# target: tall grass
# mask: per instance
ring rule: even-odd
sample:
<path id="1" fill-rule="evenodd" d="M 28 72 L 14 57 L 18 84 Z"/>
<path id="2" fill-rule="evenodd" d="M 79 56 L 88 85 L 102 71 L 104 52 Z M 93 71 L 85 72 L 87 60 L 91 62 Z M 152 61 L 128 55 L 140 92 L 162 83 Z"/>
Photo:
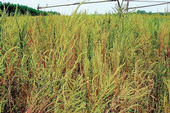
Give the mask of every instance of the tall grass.
<path id="1" fill-rule="evenodd" d="M 61 112 L 68 113 L 72 112 L 79 113 L 104 113 L 115 112 L 128 113 L 133 112 L 137 113 L 150 112 L 163 112 L 168 113 L 170 105 L 170 25 L 170 16 L 160 16 L 158 15 L 153 17 L 145 15 L 133 14 L 122 17 L 110 14 L 100 15 L 87 15 L 86 13 L 78 14 L 75 12 L 70 16 L 63 16 L 53 15 L 33 17 L 27 15 L 21 16 L 7 17 L 5 13 L 0 19 L 0 92 L 0 112 L 24 112 L 28 113 Z"/>

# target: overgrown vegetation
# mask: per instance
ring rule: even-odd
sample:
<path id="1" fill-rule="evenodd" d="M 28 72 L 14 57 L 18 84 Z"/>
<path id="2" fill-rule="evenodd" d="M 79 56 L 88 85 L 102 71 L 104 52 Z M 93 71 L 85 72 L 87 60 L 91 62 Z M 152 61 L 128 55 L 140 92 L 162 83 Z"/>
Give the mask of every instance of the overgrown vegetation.
<path id="1" fill-rule="evenodd" d="M 35 9 L 22 5 L 13 4 L 9 3 L 3 3 L 5 4 L 0 3 L 0 10 L 3 11 L 4 11 L 5 8 L 6 13 L 7 11 L 8 16 L 14 16 L 15 14 L 16 13 L 22 15 L 26 15 L 28 12 L 31 16 L 46 15 L 51 14 L 55 14 L 60 15 L 60 13 L 51 11 L 39 11 Z M 17 12 L 16 10 L 17 8 Z"/>
<path id="2" fill-rule="evenodd" d="M 32 113 L 53 112 L 57 113 L 61 112 L 66 113 L 107 113 L 111 112 L 120 113 L 145 113 L 149 112 L 162 113 L 169 113 L 170 103 L 170 21 L 170 17 L 157 15 L 153 16 L 148 16 L 137 14 L 133 14 L 122 17 L 118 15 L 104 14 L 106 15 L 88 15 L 85 13 L 77 15 L 75 11 L 71 16 L 63 16 L 53 15 L 33 17 L 27 15 L 10 17 L 3 13 L 0 19 L 0 112 L 11 113 L 23 112 Z"/>

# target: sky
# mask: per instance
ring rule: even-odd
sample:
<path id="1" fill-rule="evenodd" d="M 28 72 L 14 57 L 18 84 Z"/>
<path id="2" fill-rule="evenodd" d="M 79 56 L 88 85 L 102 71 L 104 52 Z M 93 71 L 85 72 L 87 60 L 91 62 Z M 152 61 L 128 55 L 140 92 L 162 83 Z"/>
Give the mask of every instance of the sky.
<path id="1" fill-rule="evenodd" d="M 48 3 L 48 6 L 55 5 L 67 4 L 71 3 L 75 3 L 83 1 L 84 0 L 0 0 L 2 2 L 9 2 L 14 4 L 25 5 L 32 8 L 37 9 L 38 4 L 40 4 L 40 7 L 43 7 L 47 5 Z M 108 12 L 114 12 L 114 10 L 112 8 L 113 6 L 114 8 L 117 3 L 118 2 L 112 1 L 110 2 L 101 3 L 87 4 L 81 5 L 78 11 L 79 12 L 84 12 L 86 10 L 88 14 L 94 14 L 96 11 L 99 14 L 104 14 Z M 58 7 L 42 9 L 40 10 L 44 11 L 54 11 L 58 12 L 62 14 L 69 15 L 77 8 L 77 5 L 73 5 L 75 6 L 70 6 Z M 132 1 L 129 2 L 129 7 L 136 7 L 146 5 L 150 5 L 155 4 L 162 3 L 166 1 L 169 2 L 169 0 L 159 0 L 163 2 L 156 2 L 157 0 L 135 0 L 138 2 Z M 151 7 L 145 8 L 140 8 L 135 10 L 135 11 L 140 10 L 145 10 L 147 12 L 151 11 L 152 12 L 163 12 L 168 9 L 169 13 L 170 11 L 170 4 L 166 5 L 163 5 Z M 86 0 L 87 2 L 94 1 L 101 1 L 99 0 Z M 140 2 L 142 1 L 147 1 L 145 2 Z M 126 1 L 123 2 L 126 4 Z M 154 2 L 149 2 L 149 1 L 153 1 Z M 168 8 L 169 6 L 169 10 Z M 131 9 L 130 11 L 132 11 Z"/>

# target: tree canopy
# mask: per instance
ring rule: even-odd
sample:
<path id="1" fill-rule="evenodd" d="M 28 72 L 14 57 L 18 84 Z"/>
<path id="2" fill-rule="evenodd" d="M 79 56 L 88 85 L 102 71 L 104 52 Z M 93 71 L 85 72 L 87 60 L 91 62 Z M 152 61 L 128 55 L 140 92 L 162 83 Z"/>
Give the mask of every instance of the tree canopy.
<path id="1" fill-rule="evenodd" d="M 47 11 L 39 11 L 30 7 L 24 5 L 12 4 L 8 2 L 9 3 L 4 3 L 3 5 L 1 1 L 0 4 L 0 10 L 4 11 L 4 9 L 9 16 L 12 16 L 16 13 L 20 13 L 18 14 L 24 15 L 28 13 L 32 16 L 44 15 L 48 15 L 50 13 L 51 14 L 55 14 L 60 15 L 60 13 L 59 12 Z"/>

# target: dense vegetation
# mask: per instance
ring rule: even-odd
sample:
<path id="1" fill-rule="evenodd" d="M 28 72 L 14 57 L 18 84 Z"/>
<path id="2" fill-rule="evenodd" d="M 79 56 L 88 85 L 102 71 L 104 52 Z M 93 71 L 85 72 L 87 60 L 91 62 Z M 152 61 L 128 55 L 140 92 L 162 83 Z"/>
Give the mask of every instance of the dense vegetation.
<path id="1" fill-rule="evenodd" d="M 151 12 L 147 12 L 143 10 L 138 10 L 137 13 L 139 14 L 143 14 L 156 15 L 160 14 L 161 15 L 166 15 L 164 16 L 169 15 L 170 15 L 170 13 L 169 12 L 159 13 L 153 13 L 150 11 Z"/>
<path id="2" fill-rule="evenodd" d="M 15 13 L 23 15 L 26 15 L 28 13 L 32 16 L 44 15 L 48 15 L 49 13 L 52 14 L 56 14 L 60 15 L 60 13 L 51 11 L 39 11 L 35 9 L 22 5 L 13 4 L 9 3 L 3 3 L 5 4 L 0 3 L 0 10 L 3 11 L 4 11 L 4 7 L 5 5 L 5 9 L 9 17 L 10 16 L 14 16 L 15 14 Z M 17 8 L 17 13 L 16 11 Z"/>
<path id="3" fill-rule="evenodd" d="M 88 15 L 85 13 L 76 15 L 74 12 L 71 16 L 50 15 L 34 17 L 26 15 L 9 17 L 3 13 L 0 19 L 0 112 L 11 113 L 23 112 L 32 113 L 52 112 L 59 113 L 106 113 L 110 112 L 121 113 L 154 113 L 169 113 L 170 103 L 170 16 L 162 16 L 158 15 L 152 16 L 136 14 L 116 15 L 107 14 L 103 15 Z"/>

